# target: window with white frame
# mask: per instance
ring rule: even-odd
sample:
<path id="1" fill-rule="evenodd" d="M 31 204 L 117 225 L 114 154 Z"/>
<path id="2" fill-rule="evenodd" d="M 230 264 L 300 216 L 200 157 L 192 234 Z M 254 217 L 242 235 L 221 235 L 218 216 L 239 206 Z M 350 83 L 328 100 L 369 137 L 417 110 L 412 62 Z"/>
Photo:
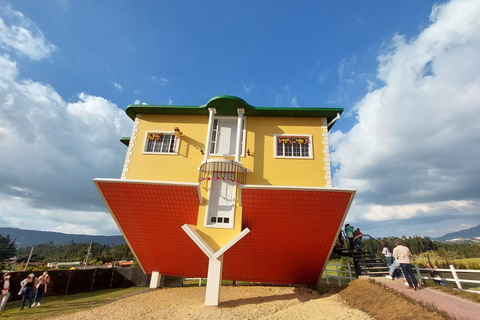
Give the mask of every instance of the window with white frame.
<path id="1" fill-rule="evenodd" d="M 161 154 L 177 154 L 178 152 L 179 139 L 174 132 L 148 132 L 147 135 L 145 144 L 144 153 Z"/>
<path id="2" fill-rule="evenodd" d="M 214 120 L 211 139 L 210 150 L 210 155 L 225 156 L 235 156 L 236 152 L 236 143 L 237 131 L 238 119 L 235 117 L 216 117 Z M 241 134 L 241 155 L 244 156 L 245 123 L 245 119 L 244 118 Z"/>
<path id="3" fill-rule="evenodd" d="M 304 158 L 311 159 L 313 158 L 312 145 L 312 135 L 295 135 L 277 134 L 274 135 L 275 143 L 275 157 L 280 158 Z"/>

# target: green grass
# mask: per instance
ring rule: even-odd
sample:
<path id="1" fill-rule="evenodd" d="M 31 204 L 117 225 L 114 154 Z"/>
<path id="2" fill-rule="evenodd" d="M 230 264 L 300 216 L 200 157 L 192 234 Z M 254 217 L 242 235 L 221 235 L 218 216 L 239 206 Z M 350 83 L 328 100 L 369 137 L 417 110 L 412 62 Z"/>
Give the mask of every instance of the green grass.
<path id="1" fill-rule="evenodd" d="M 124 289 L 110 289 L 63 296 L 45 296 L 42 300 L 41 306 L 29 308 L 27 299 L 25 309 L 20 311 L 21 301 L 14 301 L 7 304 L 1 315 L 1 319 L 44 319 L 73 313 L 84 310 L 87 310 L 107 304 L 123 297 L 135 294 L 150 289 L 143 287 L 133 287 Z"/>
<path id="2" fill-rule="evenodd" d="M 460 264 L 465 265 L 480 266 L 480 258 L 450 258 L 452 259 L 448 259 L 449 264 L 457 265 Z M 427 253 L 421 253 L 423 254 L 416 255 L 414 256 L 413 261 L 414 265 L 415 263 L 426 264 L 428 262 Z M 434 264 L 436 260 L 437 261 L 441 264 L 441 263 L 445 263 L 445 259 L 437 255 L 436 252 L 429 252 L 430 260 Z M 472 268 L 475 269 L 477 268 Z"/>

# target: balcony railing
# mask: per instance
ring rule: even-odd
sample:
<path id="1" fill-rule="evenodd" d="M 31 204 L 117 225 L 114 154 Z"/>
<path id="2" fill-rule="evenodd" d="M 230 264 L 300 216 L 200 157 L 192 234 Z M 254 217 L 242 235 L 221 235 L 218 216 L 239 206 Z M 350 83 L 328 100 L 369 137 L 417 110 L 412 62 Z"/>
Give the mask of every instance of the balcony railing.
<path id="1" fill-rule="evenodd" d="M 251 171 L 243 166 L 242 164 L 233 160 L 223 159 L 208 159 L 207 161 L 202 163 L 199 169 L 199 180 L 201 181 L 209 179 L 222 180 L 227 180 L 238 183 L 242 184 L 246 184 L 246 174 Z"/>

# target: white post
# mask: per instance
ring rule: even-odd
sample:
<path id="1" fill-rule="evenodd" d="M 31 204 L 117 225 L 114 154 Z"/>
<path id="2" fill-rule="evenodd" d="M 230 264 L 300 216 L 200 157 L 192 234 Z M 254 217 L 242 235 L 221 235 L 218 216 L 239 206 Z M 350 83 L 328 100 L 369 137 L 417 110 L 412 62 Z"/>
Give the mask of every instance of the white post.
<path id="1" fill-rule="evenodd" d="M 32 246 L 28 259 L 25 266 L 24 270 L 25 272 L 27 268 L 31 258 L 33 252 L 34 246 Z"/>
<path id="2" fill-rule="evenodd" d="M 415 264 L 415 268 L 417 273 L 418 281 L 423 284 L 422 278 L 419 268 L 417 264 Z"/>
<path id="3" fill-rule="evenodd" d="M 328 271 L 328 264 L 325 268 L 325 273 L 327 285 L 329 284 Z"/>
<path id="4" fill-rule="evenodd" d="M 151 276 L 150 287 L 150 288 L 154 289 L 159 287 L 160 286 L 161 274 L 157 271 L 153 271 Z"/>
<path id="5" fill-rule="evenodd" d="M 352 274 L 351 270 L 350 265 L 351 264 L 347 263 L 348 272 L 349 272 L 350 281 L 353 281 Z"/>
<path id="6" fill-rule="evenodd" d="M 242 139 L 243 123 L 243 119 L 244 109 L 242 108 L 237 108 L 238 117 L 237 120 L 237 128 L 236 147 L 236 151 L 235 160 L 236 162 L 240 162 L 241 151 L 242 151 L 241 145 Z"/>
<path id="7" fill-rule="evenodd" d="M 336 269 L 336 271 L 337 273 L 339 286 L 341 286 L 341 277 L 339 268 L 338 263 L 338 262 L 335 263 Z"/>
<path id="8" fill-rule="evenodd" d="M 206 144 L 205 147 L 205 154 L 204 161 L 206 162 L 209 158 L 210 154 L 211 142 L 212 132 L 213 130 L 214 116 L 216 113 L 216 109 L 214 108 L 208 108 L 209 112 L 209 118 Z"/>
<path id="9" fill-rule="evenodd" d="M 84 266 L 84 270 L 85 270 L 87 265 L 88 265 L 88 261 L 91 249 L 93 243 L 93 239 L 90 244 L 87 252 L 86 259 Z"/>
<path id="10" fill-rule="evenodd" d="M 202 284 L 202 278 L 199 278 L 199 288 Z"/>
<path id="11" fill-rule="evenodd" d="M 205 306 L 218 306 L 220 299 L 220 295 L 222 275 L 223 258 L 223 254 L 216 259 L 211 257 L 209 260 L 208 273 L 206 291 Z"/>
<path id="12" fill-rule="evenodd" d="M 450 268 L 452 272 L 452 274 L 454 278 L 457 285 L 458 289 L 463 289 L 458 277 L 458 276 L 453 265 L 450 265 Z"/>

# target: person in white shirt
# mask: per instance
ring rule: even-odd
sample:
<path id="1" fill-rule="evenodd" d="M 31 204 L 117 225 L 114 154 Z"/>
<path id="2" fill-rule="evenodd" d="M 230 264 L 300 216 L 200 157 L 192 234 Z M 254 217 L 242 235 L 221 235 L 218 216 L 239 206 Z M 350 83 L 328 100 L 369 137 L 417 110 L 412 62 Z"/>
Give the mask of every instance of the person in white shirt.
<path id="1" fill-rule="evenodd" d="M 389 271 L 389 275 L 386 275 L 385 277 L 392 280 L 398 279 L 400 275 L 400 271 L 396 269 L 400 266 L 399 265 L 398 261 L 394 261 L 393 255 L 389 245 L 385 242 L 383 240 L 381 243 L 383 247 L 382 253 L 386 258 L 387 262 L 387 266 L 391 267 L 390 268 Z"/>
<path id="2" fill-rule="evenodd" d="M 10 289 L 11 285 L 10 276 L 11 274 L 8 272 L 3 275 L 3 280 L 0 281 L 1 294 L 0 295 L 0 315 L 4 308 L 10 296 Z"/>

